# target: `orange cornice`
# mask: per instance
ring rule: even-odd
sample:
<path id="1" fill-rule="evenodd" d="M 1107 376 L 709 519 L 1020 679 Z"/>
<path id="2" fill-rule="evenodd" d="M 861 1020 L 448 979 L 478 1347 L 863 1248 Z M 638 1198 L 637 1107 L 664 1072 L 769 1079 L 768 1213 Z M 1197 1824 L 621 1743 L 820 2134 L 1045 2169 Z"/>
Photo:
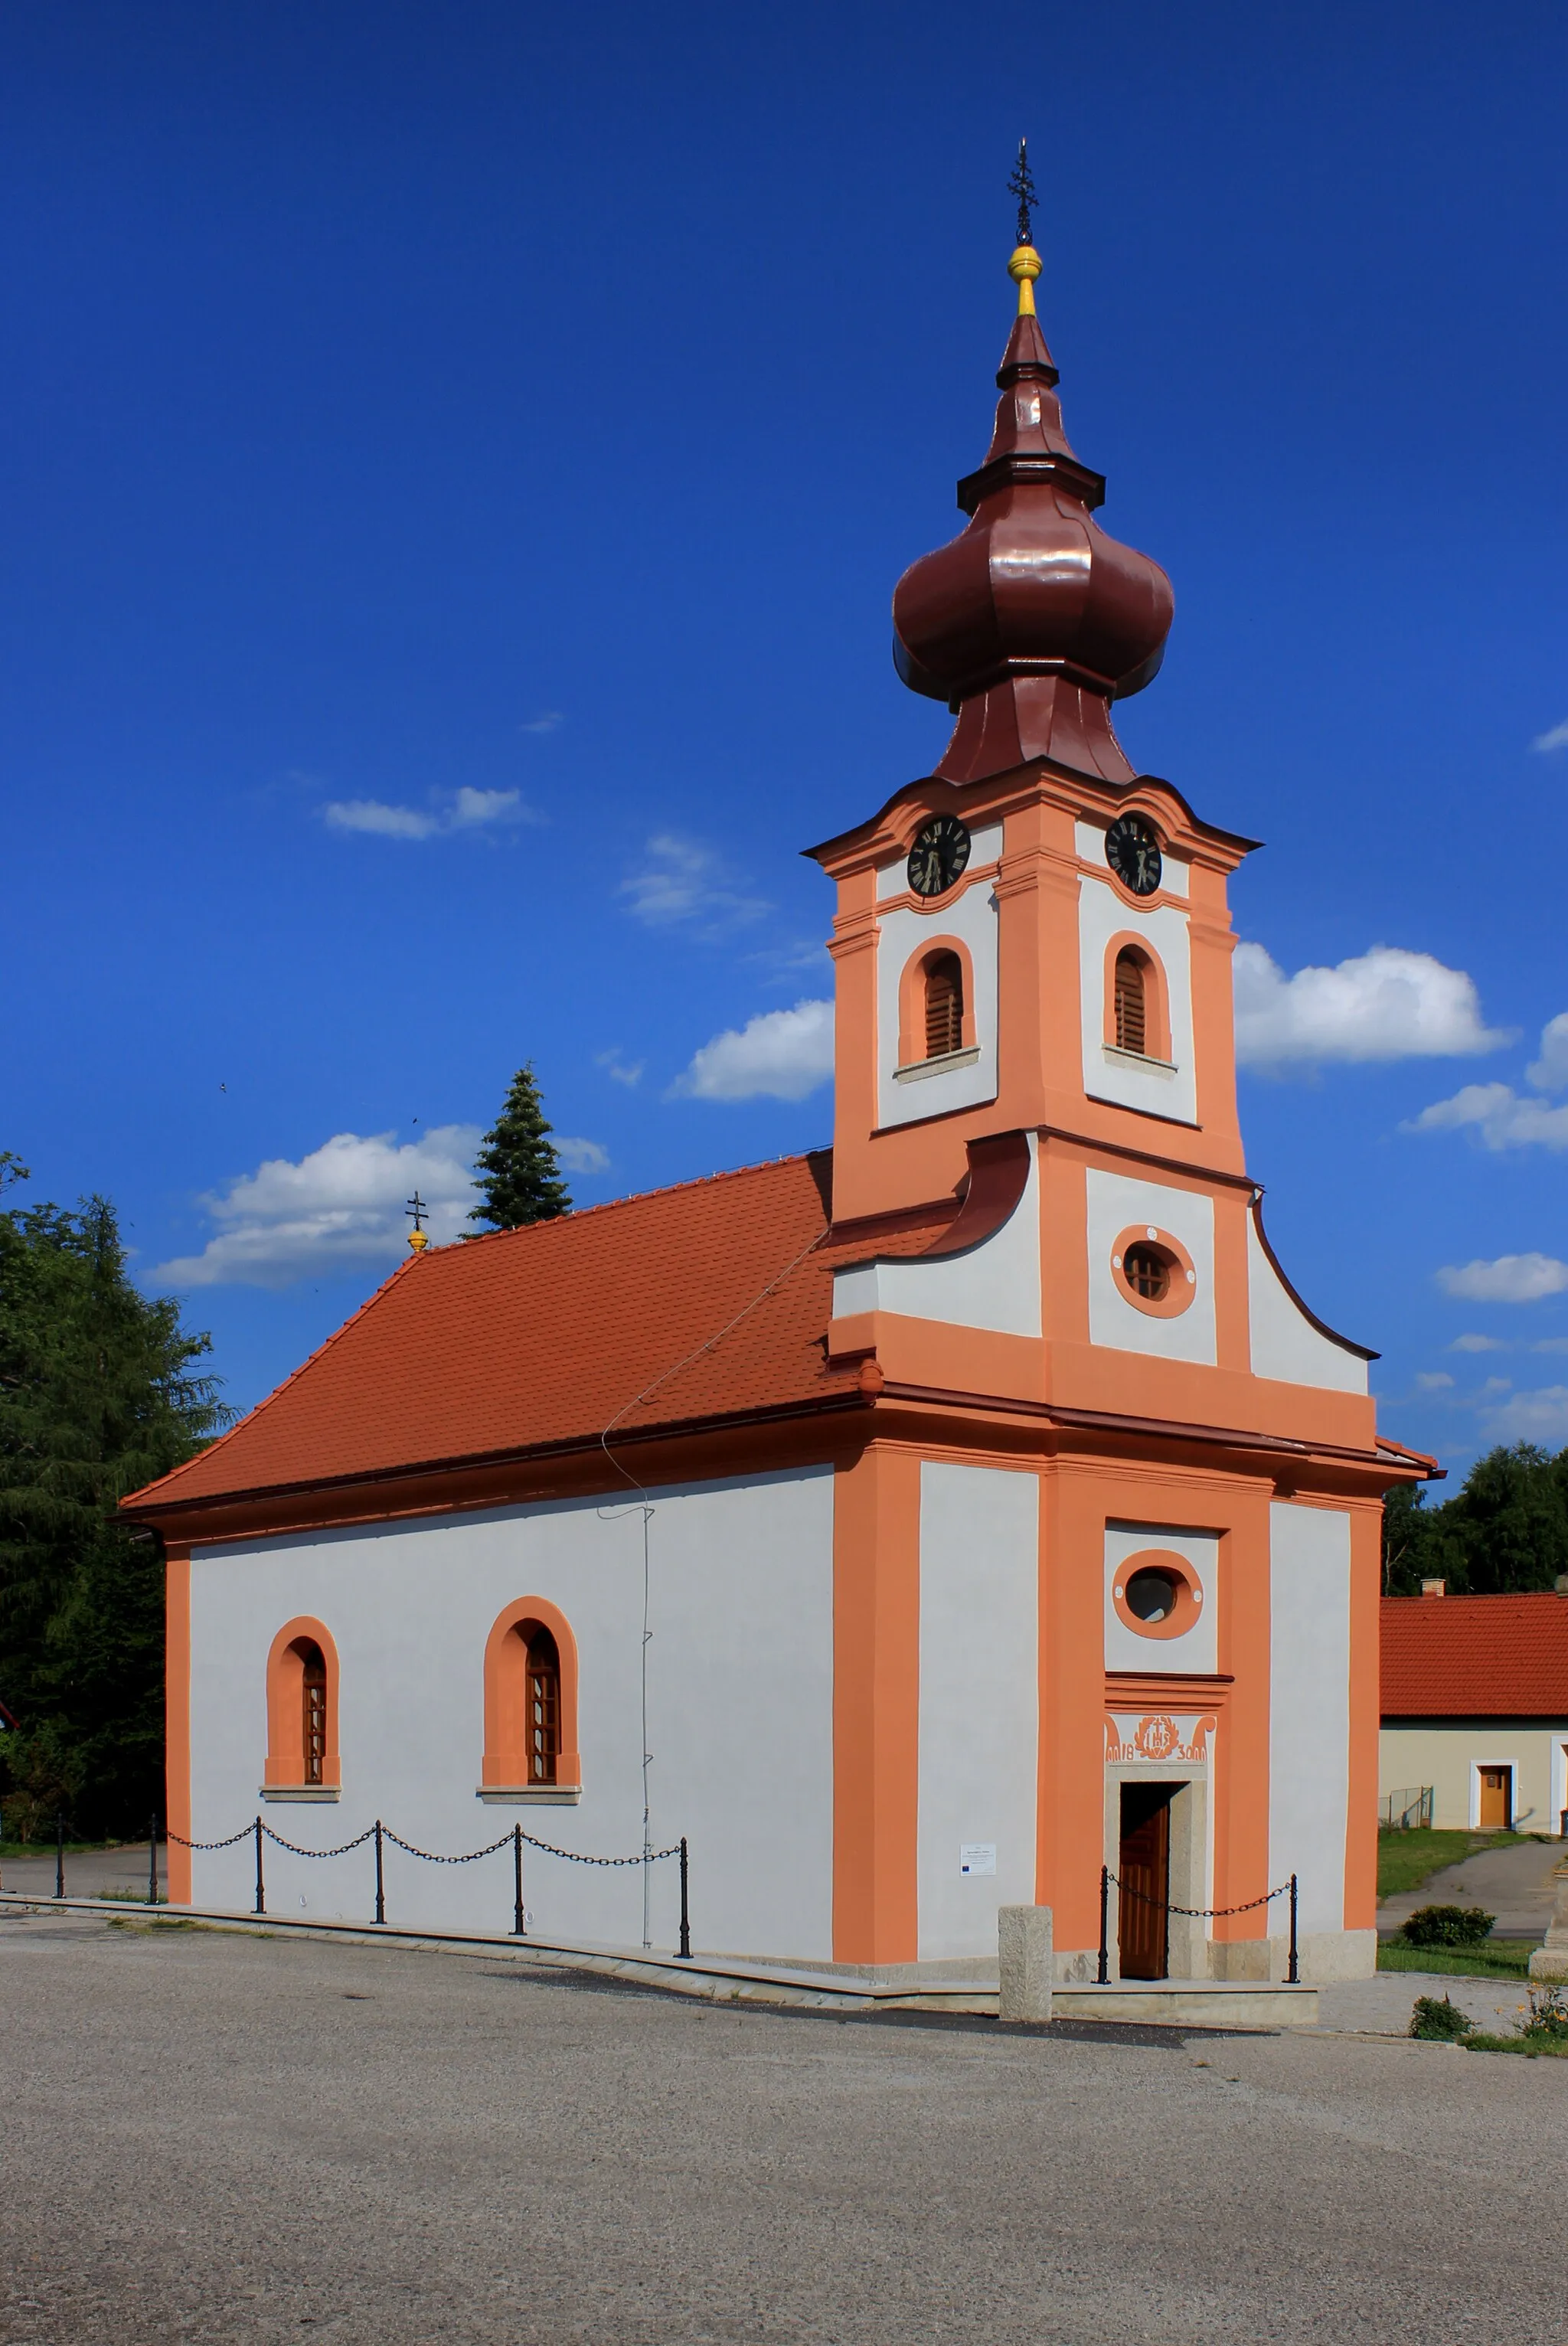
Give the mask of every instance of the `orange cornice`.
<path id="1" fill-rule="evenodd" d="M 1124 789 L 1042 759 L 975 784 L 959 786 L 934 776 L 916 779 L 893 794 L 866 823 L 801 852 L 838 877 L 882 861 L 907 848 L 921 818 L 931 811 L 961 813 L 971 825 L 1002 817 L 1017 807 L 1041 800 L 1075 814 L 1103 813 L 1107 821 L 1122 811 L 1147 811 L 1183 854 L 1211 868 L 1228 872 L 1261 842 L 1202 822 L 1176 787 L 1159 776 L 1140 776 Z"/>

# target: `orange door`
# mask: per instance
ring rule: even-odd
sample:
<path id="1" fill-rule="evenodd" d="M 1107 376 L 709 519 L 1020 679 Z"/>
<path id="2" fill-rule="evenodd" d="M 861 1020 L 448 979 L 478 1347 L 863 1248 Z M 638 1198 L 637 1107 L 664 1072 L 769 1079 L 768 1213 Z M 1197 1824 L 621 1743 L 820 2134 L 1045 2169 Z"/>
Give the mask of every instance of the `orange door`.
<path id="1" fill-rule="evenodd" d="M 1512 1822 L 1512 1769 L 1508 1767 L 1488 1767 L 1481 1769 L 1480 1806 L 1479 1824 L 1482 1830 L 1508 1830 Z"/>

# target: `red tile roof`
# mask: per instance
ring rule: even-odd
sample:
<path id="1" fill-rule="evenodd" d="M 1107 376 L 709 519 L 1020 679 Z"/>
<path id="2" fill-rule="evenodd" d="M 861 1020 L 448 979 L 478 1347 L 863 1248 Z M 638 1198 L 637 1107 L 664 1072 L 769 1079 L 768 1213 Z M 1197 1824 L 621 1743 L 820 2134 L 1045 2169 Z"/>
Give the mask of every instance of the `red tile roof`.
<path id="1" fill-rule="evenodd" d="M 1548 1593 L 1383 1599 L 1381 1608 L 1381 1709 L 1383 1718 L 1454 1716 L 1568 1716 L 1568 1599 Z"/>
<path id="2" fill-rule="evenodd" d="M 198 1457 L 126 1503 L 181 1504 L 595 1438 L 611 1425 L 628 1431 L 786 1408 L 854 1391 L 855 1364 L 830 1366 L 825 1352 L 832 1264 L 865 1255 L 867 1243 L 827 1235 L 830 1154 L 825 1151 L 728 1173 L 411 1256 L 342 1328 L 275 1392 Z M 952 1218 L 951 1204 L 875 1244 L 882 1254 L 917 1250 Z"/>

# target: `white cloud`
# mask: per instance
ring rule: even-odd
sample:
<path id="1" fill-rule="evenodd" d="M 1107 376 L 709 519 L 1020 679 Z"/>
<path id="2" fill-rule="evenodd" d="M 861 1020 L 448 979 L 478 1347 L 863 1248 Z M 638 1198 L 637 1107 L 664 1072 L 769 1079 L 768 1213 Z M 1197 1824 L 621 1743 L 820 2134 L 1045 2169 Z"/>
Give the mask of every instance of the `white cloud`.
<path id="1" fill-rule="evenodd" d="M 731 1102 L 763 1096 L 793 1101 L 802 1099 L 832 1076 L 833 1066 L 833 1004 L 827 1000 L 802 1000 L 792 1008 L 754 1015 L 742 1030 L 726 1030 L 701 1047 L 671 1088 L 672 1095 Z"/>
<path id="2" fill-rule="evenodd" d="M 439 805 L 424 810 L 367 799 L 329 802 L 321 809 L 323 821 L 334 831 L 416 841 L 503 824 L 536 822 L 543 819 L 524 804 L 518 790 L 478 790 L 463 785 Z"/>
<path id="3" fill-rule="evenodd" d="M 693 923 L 708 935 L 718 935 L 758 919 L 769 909 L 765 901 L 742 895 L 731 883 L 729 875 L 718 853 L 697 842 L 666 832 L 647 840 L 641 866 L 622 882 L 620 891 L 637 917 L 655 928 Z"/>
<path id="4" fill-rule="evenodd" d="M 1417 1388 L 1423 1392 L 1435 1392 L 1454 1387 L 1455 1379 L 1445 1372 L 1422 1372 L 1416 1375 L 1415 1382 Z"/>
<path id="5" fill-rule="evenodd" d="M 545 710 L 535 718 L 522 724 L 518 729 L 528 735 L 542 736 L 549 734 L 558 729 L 565 721 L 563 713 L 555 710 Z"/>
<path id="6" fill-rule="evenodd" d="M 1379 945 L 1332 968 L 1308 966 L 1288 979 L 1261 945 L 1243 942 L 1235 952 L 1236 1039 L 1239 1064 L 1268 1067 L 1292 1063 L 1373 1062 L 1427 1056 L 1468 1056 L 1492 1050 L 1508 1038 L 1483 1025 L 1475 985 L 1467 974 L 1448 968 L 1429 954 Z"/>
<path id="7" fill-rule="evenodd" d="M 279 1288 L 309 1277 L 338 1278 L 366 1266 L 391 1263 L 404 1251 L 409 1228 L 403 1207 L 416 1188 L 430 1208 L 429 1233 L 438 1244 L 463 1231 L 475 1199 L 472 1164 L 482 1136 L 476 1126 L 454 1125 L 433 1129 L 417 1142 L 397 1146 L 394 1135 L 338 1134 L 300 1161 L 270 1159 L 222 1192 L 200 1200 L 217 1232 L 199 1255 L 167 1261 L 151 1276 L 177 1287 L 240 1284 Z"/>
<path id="8" fill-rule="evenodd" d="M 645 1064 L 642 1060 L 628 1064 L 623 1060 L 617 1047 L 596 1056 L 595 1064 L 606 1071 L 612 1079 L 629 1088 L 635 1088 L 641 1079 Z"/>
<path id="9" fill-rule="evenodd" d="M 1403 1128 L 1414 1131 L 1475 1127 L 1486 1148 L 1495 1151 L 1536 1145 L 1557 1150 L 1568 1148 L 1568 1104 L 1553 1107 L 1540 1099 L 1519 1096 L 1509 1085 L 1499 1083 L 1463 1086 L 1454 1096 L 1430 1106 Z"/>
<path id="10" fill-rule="evenodd" d="M 1526 1068 L 1526 1079 L 1537 1089 L 1551 1091 L 1568 1089 L 1568 1013 L 1563 1013 L 1550 1020 L 1542 1031 L 1540 1056 Z"/>
<path id="11" fill-rule="evenodd" d="M 1448 1349 L 1463 1353 L 1483 1353 L 1510 1348 L 1504 1340 L 1481 1333 L 1464 1333 L 1454 1339 Z"/>
<path id="12" fill-rule="evenodd" d="M 1492 1442 L 1532 1442 L 1556 1448 L 1568 1443 L 1568 1386 L 1557 1385 L 1517 1394 L 1481 1413 L 1483 1435 Z"/>
<path id="13" fill-rule="evenodd" d="M 1558 1353 L 1568 1352 L 1568 1336 L 1558 1336 L 1538 1341 L 1530 1346 L 1530 1350 L 1538 1353 Z"/>
<path id="14" fill-rule="evenodd" d="M 590 1175 L 605 1172 L 609 1168 L 611 1160 L 606 1150 L 599 1144 L 584 1137 L 553 1137 L 552 1143 L 560 1164 L 570 1172 Z"/>
<path id="15" fill-rule="evenodd" d="M 1547 753 L 1568 747 L 1568 719 L 1532 740 L 1532 747 L 1535 751 Z"/>
<path id="16" fill-rule="evenodd" d="M 1466 1265 L 1443 1267 L 1436 1274 L 1439 1283 L 1449 1295 L 1473 1300 L 1524 1303 L 1568 1290 L 1568 1263 L 1534 1251 L 1517 1255 L 1506 1255 L 1492 1260 L 1475 1260 Z M 1468 1344 L 1466 1350 L 1481 1349 L 1478 1345 Z"/>
<path id="17" fill-rule="evenodd" d="M 1520 1095 L 1508 1084 L 1467 1085 L 1450 1098 L 1432 1104 L 1402 1128 L 1412 1131 L 1474 1127 L 1487 1148 L 1496 1151 L 1535 1145 L 1556 1150 L 1568 1148 L 1568 1104 L 1552 1107 L 1543 1100 Z M 1539 1091 L 1568 1090 L 1568 1015 L 1555 1015 L 1542 1030 L 1539 1056 L 1525 1070 L 1527 1081 Z"/>

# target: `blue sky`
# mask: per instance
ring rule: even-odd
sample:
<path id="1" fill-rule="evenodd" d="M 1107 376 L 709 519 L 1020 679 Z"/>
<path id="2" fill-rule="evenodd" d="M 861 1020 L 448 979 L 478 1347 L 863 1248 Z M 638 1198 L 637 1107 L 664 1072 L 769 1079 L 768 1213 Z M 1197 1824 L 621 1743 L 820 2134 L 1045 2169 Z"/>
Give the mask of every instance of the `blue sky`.
<path id="1" fill-rule="evenodd" d="M 1568 22 L 1558 6 L 1425 7 L 702 7 L 82 4 L 0 18 L 0 766 L 6 800 L 3 1130 L 46 1196 L 112 1195 L 142 1270 L 212 1331 L 231 1401 L 253 1402 L 345 1316 L 396 1257 L 410 1178 L 457 1213 L 471 1138 L 531 1056 L 584 1203 L 826 1140 L 819 1012 L 827 989 L 828 884 L 797 851 L 865 815 L 941 753 L 944 713 L 901 688 L 889 661 L 889 597 L 904 565 L 954 532 L 953 481 L 983 454 L 1009 311 L 1007 168 L 1023 130 L 1041 186 L 1042 308 L 1077 451 L 1110 478 L 1105 522 L 1171 573 L 1177 612 L 1163 675 L 1119 719 L 1129 754 L 1218 821 L 1267 840 L 1233 888 L 1249 973 L 1243 1120 L 1281 1258 L 1322 1315 L 1375 1346 L 1386 1428 L 1460 1466 L 1492 1438 L 1568 1440 L 1568 1027 L 1561 897 L 1568 768 L 1568 459 L 1563 148 Z"/>

